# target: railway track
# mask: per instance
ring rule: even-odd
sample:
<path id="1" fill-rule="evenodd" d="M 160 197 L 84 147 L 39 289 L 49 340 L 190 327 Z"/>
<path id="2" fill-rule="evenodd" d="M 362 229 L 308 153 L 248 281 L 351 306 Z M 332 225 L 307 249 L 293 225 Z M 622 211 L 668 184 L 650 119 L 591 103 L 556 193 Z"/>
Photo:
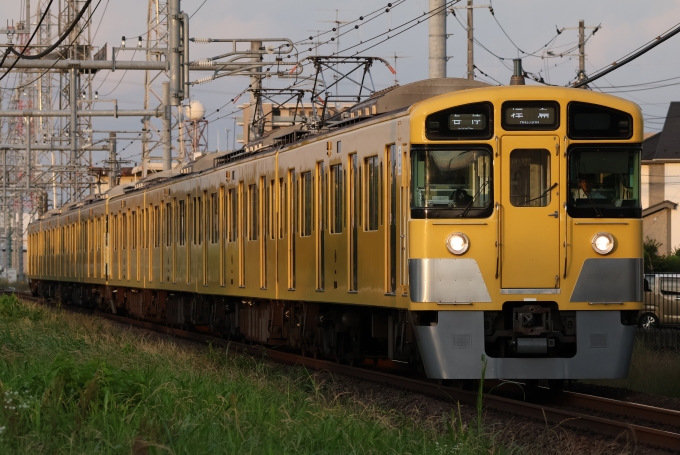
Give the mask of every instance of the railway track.
<path id="1" fill-rule="evenodd" d="M 680 451 L 680 412 L 656 407 L 565 391 L 559 396 L 559 405 L 569 407 L 589 410 L 604 414 L 678 428 L 678 432 L 659 430 L 650 427 L 548 406 L 487 394 L 483 395 L 483 408 L 533 419 L 553 424 L 617 437 L 625 435 L 632 441 L 665 449 Z M 459 402 L 474 406 L 477 402 L 477 393 L 435 383 L 363 368 L 350 366 L 273 349 L 239 343 L 208 335 L 105 313 L 96 313 L 97 316 L 117 322 L 174 336 L 180 338 L 224 347 L 255 356 L 262 356 L 275 361 L 343 375 L 357 379 L 387 385 L 450 402 Z M 45 304 L 43 299 L 20 293 L 19 298 Z M 93 313 L 79 308 L 65 307 L 69 310 Z"/>

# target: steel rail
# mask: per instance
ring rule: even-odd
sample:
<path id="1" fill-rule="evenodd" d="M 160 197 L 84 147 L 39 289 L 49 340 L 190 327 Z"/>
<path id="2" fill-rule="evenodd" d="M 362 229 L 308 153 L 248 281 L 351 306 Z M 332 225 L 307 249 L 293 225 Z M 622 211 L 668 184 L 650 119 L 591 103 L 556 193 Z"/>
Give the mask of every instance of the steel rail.
<path id="1" fill-rule="evenodd" d="M 674 426 L 680 428 L 680 411 L 661 408 L 635 403 L 573 392 L 564 391 L 560 397 L 560 404 L 615 414 L 628 417 Z"/>
<path id="2" fill-rule="evenodd" d="M 331 361 L 316 359 L 260 346 L 247 345 L 207 335 L 109 314 L 98 314 L 107 319 L 191 340 L 210 343 L 252 355 L 260 355 L 278 362 L 297 365 L 317 370 L 324 370 L 358 379 L 391 386 L 433 397 L 448 402 L 459 402 L 476 406 L 478 393 L 439 385 L 434 383 L 376 371 L 339 364 Z M 552 424 L 592 431 L 617 437 L 626 433 L 632 441 L 680 451 L 680 434 L 588 415 L 570 411 L 542 406 L 497 396 L 483 394 L 483 407 L 552 423 Z M 656 408 L 637 405 L 646 408 L 650 411 Z M 626 405 L 619 402 L 619 409 Z M 661 410 L 672 413 L 675 411 Z"/>
<path id="3" fill-rule="evenodd" d="M 435 383 L 386 373 L 373 370 L 349 366 L 330 361 L 317 359 L 261 346 L 248 345 L 204 334 L 106 313 L 90 312 L 90 313 L 112 321 L 178 337 L 183 339 L 212 344 L 255 356 L 261 356 L 278 362 L 302 366 L 312 369 L 321 370 L 375 383 L 383 384 L 421 394 L 449 402 L 458 402 L 476 406 L 478 393 L 444 386 Z M 538 420 L 544 422 L 618 437 L 625 434 L 631 441 L 673 450 L 680 451 L 680 434 L 628 423 L 530 403 L 493 395 L 482 394 L 484 408 Z M 680 412 L 593 396 L 567 392 L 563 404 L 610 412 L 627 416 L 668 424 L 676 424 L 680 422 Z M 45 302 L 43 299 L 24 295 L 20 297 L 37 302 Z M 66 310 L 71 310 L 71 306 L 63 306 Z M 84 311 L 76 306 L 75 310 Z"/>

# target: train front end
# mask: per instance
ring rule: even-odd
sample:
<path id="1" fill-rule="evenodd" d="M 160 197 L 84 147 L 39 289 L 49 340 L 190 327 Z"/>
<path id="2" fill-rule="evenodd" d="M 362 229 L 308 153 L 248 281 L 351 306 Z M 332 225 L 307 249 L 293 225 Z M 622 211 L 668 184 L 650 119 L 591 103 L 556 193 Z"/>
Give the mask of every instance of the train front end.
<path id="1" fill-rule="evenodd" d="M 486 378 L 546 379 L 619 378 L 627 376 L 633 345 L 637 312 L 641 309 L 643 260 L 640 179 L 640 158 L 643 129 L 641 111 L 635 104 L 614 97 L 576 89 L 519 86 L 476 89 L 432 98 L 411 109 L 409 260 L 410 309 L 422 360 L 428 377 L 444 379 L 479 379 L 484 368 Z"/>

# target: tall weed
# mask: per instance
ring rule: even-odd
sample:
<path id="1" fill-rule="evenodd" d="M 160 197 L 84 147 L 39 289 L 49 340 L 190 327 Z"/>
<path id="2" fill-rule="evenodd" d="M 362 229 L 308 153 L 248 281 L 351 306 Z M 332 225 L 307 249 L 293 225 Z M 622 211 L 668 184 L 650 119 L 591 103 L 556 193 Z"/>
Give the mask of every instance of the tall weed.
<path id="1" fill-rule="evenodd" d="M 397 453 L 428 454 L 500 454 L 514 451 L 500 446 L 481 427 L 481 417 L 477 428 L 471 432 L 454 413 L 441 420 L 450 431 L 442 433 L 441 428 L 356 402 L 349 396 L 338 396 L 317 376 L 301 368 L 278 369 L 261 360 L 210 346 L 205 349 L 179 345 L 171 339 L 124 328 L 92 317 L 55 310 L 45 310 L 33 304 L 21 302 L 12 297 L 1 297 L 0 305 L 0 453 L 200 454 L 204 453 L 303 454 Z"/>

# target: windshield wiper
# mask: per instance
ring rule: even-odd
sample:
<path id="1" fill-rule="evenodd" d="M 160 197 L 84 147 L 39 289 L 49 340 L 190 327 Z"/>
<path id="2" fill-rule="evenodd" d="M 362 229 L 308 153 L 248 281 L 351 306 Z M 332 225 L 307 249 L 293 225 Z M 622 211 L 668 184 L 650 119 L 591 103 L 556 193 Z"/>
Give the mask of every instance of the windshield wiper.
<path id="1" fill-rule="evenodd" d="M 546 190 L 540 195 L 536 197 L 517 205 L 526 205 L 534 201 L 542 198 L 546 196 L 551 191 L 559 185 L 556 181 L 551 187 Z"/>
<path id="2" fill-rule="evenodd" d="M 482 191 L 490 181 L 491 180 L 486 180 L 480 187 L 472 199 L 465 208 L 463 212 L 460 216 L 461 218 L 465 218 L 470 209 L 473 205 L 475 201 Z"/>
<path id="3" fill-rule="evenodd" d="M 598 218 L 602 217 L 602 215 L 595 205 L 595 204 L 592 200 L 589 194 L 584 191 L 583 193 L 587 196 L 586 197 L 592 206 Z"/>

